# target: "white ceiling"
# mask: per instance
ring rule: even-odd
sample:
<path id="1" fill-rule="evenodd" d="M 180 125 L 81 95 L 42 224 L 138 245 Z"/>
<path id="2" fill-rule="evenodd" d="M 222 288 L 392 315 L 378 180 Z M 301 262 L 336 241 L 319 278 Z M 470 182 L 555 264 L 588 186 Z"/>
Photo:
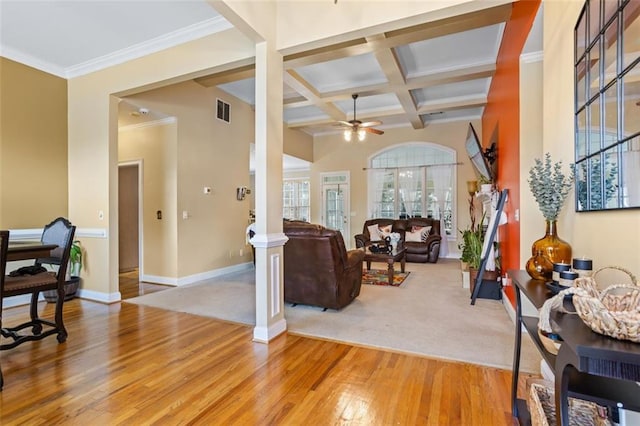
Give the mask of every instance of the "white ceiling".
<path id="1" fill-rule="evenodd" d="M 285 106 L 284 115 L 285 125 L 315 135 L 341 131 L 335 121 L 353 119 L 352 93 L 358 93 L 357 112 L 359 120 L 377 119 L 383 122 L 379 129 L 408 125 L 419 130 L 433 122 L 459 120 L 467 121 L 481 118 L 487 98 L 506 21 L 511 13 L 510 4 L 474 12 L 472 19 L 465 16 L 356 39 L 340 46 L 331 46 L 285 58 L 284 89 Z M 142 1 L 40 1 L 0 0 L 0 55 L 65 78 L 83 74 L 229 28 L 230 24 L 204 0 Z M 222 79 L 215 75 L 196 79 L 205 87 L 216 87 L 254 106 L 254 80 L 244 69 L 235 80 L 227 75 Z M 122 102 L 121 114 L 124 123 L 167 118 L 160 110 L 134 116 L 144 106 Z M 542 51 L 541 25 L 538 19 L 525 48 L 529 52 Z"/>
<path id="2" fill-rule="evenodd" d="M 62 77 L 69 78 L 113 65 L 232 27 L 231 25 L 203 0 L 175 1 L 145 1 L 15 0 L 0 0 L 0 55 Z"/>

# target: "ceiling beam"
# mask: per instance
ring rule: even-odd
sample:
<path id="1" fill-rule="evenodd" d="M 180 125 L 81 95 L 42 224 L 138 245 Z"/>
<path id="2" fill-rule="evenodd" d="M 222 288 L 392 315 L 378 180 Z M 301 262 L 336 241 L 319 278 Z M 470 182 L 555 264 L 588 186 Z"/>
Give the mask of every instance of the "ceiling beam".
<path id="1" fill-rule="evenodd" d="M 389 48 L 378 49 L 377 46 L 386 39 L 384 35 L 378 35 L 374 37 L 367 38 L 367 42 L 374 47 L 374 54 L 378 62 L 390 85 L 397 87 L 395 94 L 399 101 L 404 111 L 407 118 L 411 123 L 414 129 L 420 129 L 425 127 L 419 114 L 418 116 L 416 105 L 412 95 L 406 87 L 406 82 L 398 59 L 393 49 Z"/>
<path id="2" fill-rule="evenodd" d="M 435 101 L 431 101 L 423 104 L 418 107 L 418 113 L 420 115 L 460 109 L 481 107 L 487 104 L 487 97 L 484 95 L 480 95 L 476 96 L 470 97 L 467 96 L 463 97 L 442 99 Z"/>
<path id="3" fill-rule="evenodd" d="M 377 44 L 376 48 L 386 49 L 447 35 L 479 28 L 486 26 L 505 22 L 509 19 L 512 7 L 510 3 L 482 10 L 455 16 L 410 27 L 385 33 L 385 40 Z M 347 42 L 324 47 L 284 57 L 284 69 L 289 69 L 372 52 L 375 48 L 367 43 L 367 39 L 360 38 Z"/>
<path id="4" fill-rule="evenodd" d="M 505 4 L 469 13 L 455 16 L 432 22 L 430 22 L 385 33 L 387 39 L 386 43 L 388 47 L 395 47 L 412 43 L 480 28 L 506 22 L 510 19 L 512 8 L 511 3 Z"/>
<path id="5" fill-rule="evenodd" d="M 292 108 L 303 107 L 308 106 L 312 106 L 313 104 L 312 102 L 302 96 L 297 96 L 289 98 L 283 100 L 283 105 L 285 109 Z"/>
<path id="6" fill-rule="evenodd" d="M 340 57 L 356 56 L 357 55 L 370 52 L 365 39 L 363 38 L 359 38 L 348 41 L 289 55 L 284 57 L 284 63 L 285 69 L 293 68 L 320 62 L 324 62 L 335 58 L 335 52 L 343 52 Z"/>
<path id="7" fill-rule="evenodd" d="M 363 112 L 358 112 L 358 119 L 364 122 L 365 121 L 392 116 L 404 116 L 404 110 L 397 108 L 393 109 L 377 111 Z M 315 126 L 333 124 L 335 120 L 328 119 L 314 119 L 302 121 L 291 122 L 287 123 L 287 127 L 293 129 L 311 126 Z"/>
<path id="8" fill-rule="evenodd" d="M 342 120 L 346 120 L 346 114 L 344 113 L 332 103 L 323 101 L 316 89 L 294 70 L 287 70 L 284 74 L 284 80 L 287 85 L 304 97 L 334 120 L 338 121 Z"/>
<path id="9" fill-rule="evenodd" d="M 246 66 L 211 75 L 194 79 L 195 82 L 205 87 L 210 87 L 255 77 L 255 64 L 251 64 Z"/>
<path id="10" fill-rule="evenodd" d="M 357 93 L 362 97 L 393 93 L 404 87 L 409 90 L 413 90 L 422 88 L 471 80 L 491 77 L 495 74 L 496 66 L 493 62 L 488 64 L 478 65 L 440 72 L 423 76 L 407 79 L 406 83 L 396 86 L 390 83 L 383 83 L 372 85 L 355 87 L 350 89 L 327 92 L 321 95 L 321 100 L 334 102 L 351 98 L 351 93 Z"/>

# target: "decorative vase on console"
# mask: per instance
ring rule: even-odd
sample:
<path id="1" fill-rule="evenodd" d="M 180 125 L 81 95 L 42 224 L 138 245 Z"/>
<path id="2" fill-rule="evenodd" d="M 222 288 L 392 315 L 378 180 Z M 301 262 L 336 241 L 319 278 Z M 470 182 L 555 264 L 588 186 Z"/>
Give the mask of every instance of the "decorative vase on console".
<path id="1" fill-rule="evenodd" d="M 532 193 L 546 221 L 546 231 L 544 236 L 533 243 L 532 248 L 532 256 L 527 263 L 526 270 L 532 278 L 551 280 L 553 270 L 553 263 L 570 263 L 572 258 L 572 249 L 569 243 L 563 240 L 558 236 L 557 225 L 557 219 L 565 200 L 573 186 L 574 172 L 573 165 L 570 166 L 570 172 L 568 176 L 563 173 L 561 161 L 552 164 L 550 154 L 546 152 L 544 161 L 535 158 L 535 165 L 530 169 L 528 182 Z M 544 256 L 547 261 L 539 257 Z"/>

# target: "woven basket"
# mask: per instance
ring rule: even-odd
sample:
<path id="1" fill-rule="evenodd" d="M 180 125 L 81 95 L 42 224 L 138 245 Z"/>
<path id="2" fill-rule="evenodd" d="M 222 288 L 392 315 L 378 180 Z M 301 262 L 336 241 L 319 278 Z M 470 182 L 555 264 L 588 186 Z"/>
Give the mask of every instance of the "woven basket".
<path id="1" fill-rule="evenodd" d="M 574 285 L 576 287 L 573 296 L 573 303 L 576 311 L 585 324 L 595 332 L 618 339 L 640 342 L 640 290 L 634 275 L 622 268 L 614 267 L 607 267 L 620 270 L 628 274 L 632 284 L 615 284 L 599 291 L 595 276 L 576 279 Z"/>
<path id="2" fill-rule="evenodd" d="M 555 413 L 555 401 L 554 390 L 550 387 L 554 384 L 547 385 L 536 383 L 532 383 L 530 387 L 527 402 L 531 417 L 531 422 L 532 426 L 553 426 L 557 425 Z M 606 412 L 606 408 L 600 406 L 592 402 L 582 400 L 573 398 L 568 398 L 569 414 L 569 426 L 611 426 L 611 422 L 607 419 Z"/>
<path id="3" fill-rule="evenodd" d="M 545 335 L 543 331 L 538 328 L 538 335 L 542 344 L 549 353 L 556 355 L 558 354 L 561 344 L 561 342 L 550 338 Z"/>

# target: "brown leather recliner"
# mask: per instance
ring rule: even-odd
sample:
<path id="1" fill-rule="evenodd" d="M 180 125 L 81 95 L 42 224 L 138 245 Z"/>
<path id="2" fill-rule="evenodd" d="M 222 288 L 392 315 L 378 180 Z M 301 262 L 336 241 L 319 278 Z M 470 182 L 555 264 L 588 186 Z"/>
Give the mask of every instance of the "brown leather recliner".
<path id="1" fill-rule="evenodd" d="M 362 271 L 364 255 L 364 250 L 346 250 L 342 234 L 338 231 L 332 230 L 319 225 L 300 222 L 289 222 L 285 221 L 283 225 L 284 232 L 289 239 L 284 245 L 284 298 L 286 302 L 318 306 L 325 308 L 340 309 L 352 302 L 359 295 L 362 279 Z"/>
<path id="2" fill-rule="evenodd" d="M 426 263 L 424 262 L 437 263 L 439 256 L 440 246 L 442 238 L 440 232 L 440 221 L 436 219 L 426 218 L 393 219 L 383 218 L 378 218 L 365 221 L 362 234 L 355 235 L 356 247 L 365 247 L 371 243 L 370 239 L 369 226 L 376 224 L 380 226 L 392 225 L 392 232 L 396 232 L 400 234 L 402 243 L 406 249 L 406 261 L 411 262 Z M 406 241 L 405 236 L 406 232 L 411 230 L 413 226 L 421 226 L 419 227 L 432 226 L 426 241 L 418 242 Z"/>

